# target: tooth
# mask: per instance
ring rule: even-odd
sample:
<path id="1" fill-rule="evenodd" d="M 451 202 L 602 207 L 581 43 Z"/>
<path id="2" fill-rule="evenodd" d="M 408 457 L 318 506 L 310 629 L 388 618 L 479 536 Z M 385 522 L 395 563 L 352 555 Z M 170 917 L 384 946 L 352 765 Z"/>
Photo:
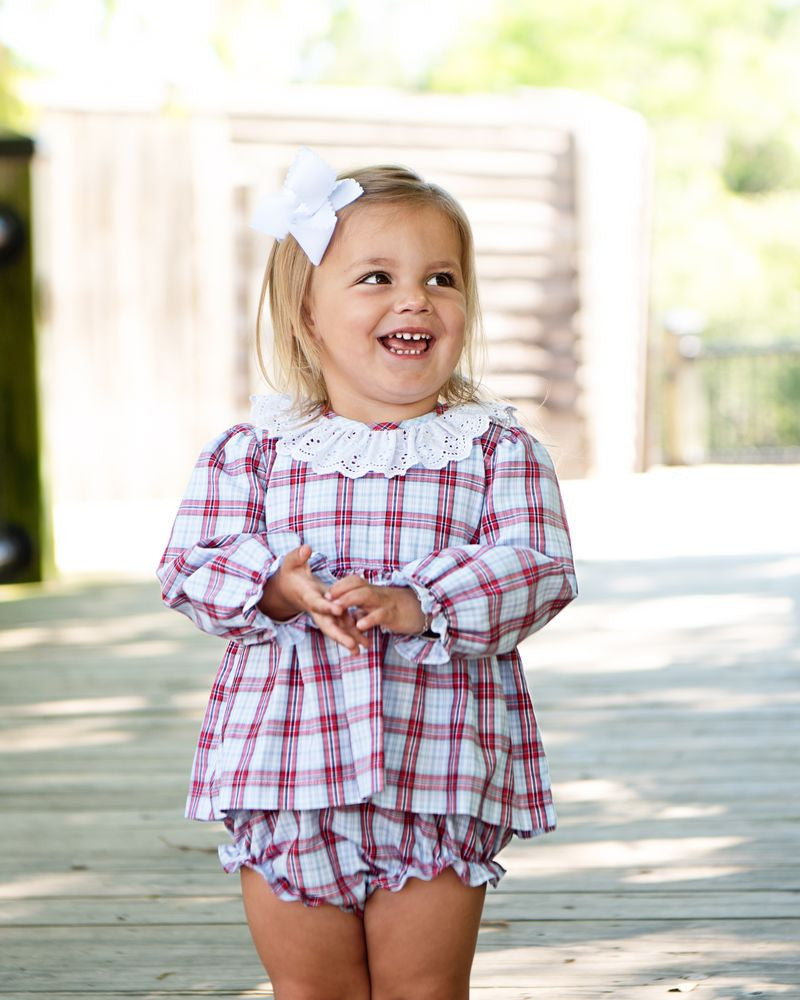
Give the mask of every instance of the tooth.
<path id="1" fill-rule="evenodd" d="M 391 347 L 389 349 L 391 353 L 404 356 L 407 355 L 412 355 L 417 356 L 422 354 L 424 352 L 421 350 L 409 349 L 399 349 Z"/>

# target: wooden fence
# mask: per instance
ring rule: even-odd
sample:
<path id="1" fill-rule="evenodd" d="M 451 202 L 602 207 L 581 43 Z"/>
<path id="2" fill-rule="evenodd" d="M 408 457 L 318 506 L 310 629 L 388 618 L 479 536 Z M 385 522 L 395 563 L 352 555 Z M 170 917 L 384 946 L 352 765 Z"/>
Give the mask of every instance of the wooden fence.
<path id="1" fill-rule="evenodd" d="M 642 396 L 646 290 L 648 157 L 647 134 L 636 115 L 587 97 L 534 92 L 514 98 L 435 97 L 359 92 L 343 101 L 328 89 L 269 94 L 260 108 L 172 117 L 155 112 L 50 109 L 42 119 L 37 170 L 37 244 L 47 463 L 55 502 L 140 501 L 174 497 L 183 488 L 190 462 L 204 441 L 248 412 L 247 396 L 260 388 L 253 354 L 256 305 L 269 239 L 249 230 L 246 223 L 259 193 L 277 188 L 299 144 L 310 145 L 339 169 L 372 162 L 403 162 L 448 188 L 462 201 L 474 225 L 489 358 L 488 386 L 517 403 L 553 451 L 563 475 L 641 466 L 644 445 Z"/>
<path id="2" fill-rule="evenodd" d="M 800 461 L 800 341 L 753 344 L 707 340 L 694 334 L 680 334 L 664 331 L 664 457 L 669 464 L 695 464 L 704 462 L 753 463 L 795 463 Z"/>

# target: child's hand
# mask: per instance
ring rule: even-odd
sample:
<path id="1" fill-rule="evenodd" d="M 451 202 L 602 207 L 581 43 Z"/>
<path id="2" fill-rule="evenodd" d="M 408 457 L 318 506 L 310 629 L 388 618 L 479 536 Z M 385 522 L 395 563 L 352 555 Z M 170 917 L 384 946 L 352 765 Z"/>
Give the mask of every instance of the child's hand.
<path id="1" fill-rule="evenodd" d="M 425 617 L 416 594 L 410 587 L 381 586 L 371 585 L 358 575 L 350 575 L 339 580 L 325 592 L 324 596 L 337 604 L 345 607 L 356 606 L 360 612 L 355 624 L 360 633 L 378 625 L 396 634 L 418 634 L 425 626 Z"/>
<path id="2" fill-rule="evenodd" d="M 368 647 L 366 639 L 356 628 L 352 618 L 347 610 L 347 604 L 332 601 L 323 596 L 325 585 L 313 575 L 308 565 L 311 552 L 311 547 L 305 544 L 287 553 L 278 570 L 266 583 L 259 607 L 266 614 L 275 620 L 286 620 L 303 611 L 307 611 L 321 631 L 354 654 L 360 646 Z"/>

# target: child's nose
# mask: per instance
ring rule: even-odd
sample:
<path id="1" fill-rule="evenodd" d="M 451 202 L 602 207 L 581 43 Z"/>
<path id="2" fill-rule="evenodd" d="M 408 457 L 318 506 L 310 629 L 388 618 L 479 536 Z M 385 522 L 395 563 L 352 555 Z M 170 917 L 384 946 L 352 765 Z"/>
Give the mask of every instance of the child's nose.
<path id="1" fill-rule="evenodd" d="M 396 297 L 394 307 L 396 312 L 417 312 L 430 310 L 430 302 L 426 288 L 415 286 L 417 287 L 398 288 L 398 293 Z"/>

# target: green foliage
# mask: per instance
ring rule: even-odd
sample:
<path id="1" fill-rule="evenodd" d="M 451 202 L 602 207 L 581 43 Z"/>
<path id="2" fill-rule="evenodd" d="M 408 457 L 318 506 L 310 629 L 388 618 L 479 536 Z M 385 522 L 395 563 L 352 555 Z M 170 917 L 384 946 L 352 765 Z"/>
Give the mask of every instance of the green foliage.
<path id="1" fill-rule="evenodd" d="M 796 354 L 752 354 L 706 358 L 701 361 L 701 375 L 710 417 L 708 428 L 708 446 L 711 456 L 717 459 L 772 449 L 778 452 L 789 449 L 796 450 L 800 441 L 800 357 Z"/>
<path id="2" fill-rule="evenodd" d="M 800 360 L 795 363 L 783 366 L 779 373 L 777 383 L 777 409 L 776 432 L 781 444 L 790 443 L 797 443 L 800 439 Z"/>
<path id="3" fill-rule="evenodd" d="M 782 136 L 774 135 L 756 139 L 734 134 L 729 136 L 725 159 L 722 168 L 722 175 L 729 191 L 739 194 L 760 194 L 790 188 L 800 188 L 800 164 L 797 153 Z"/>
<path id="4" fill-rule="evenodd" d="M 17 79 L 20 72 L 20 67 L 10 50 L 0 43 L 0 129 L 17 130 L 25 126 L 26 116 L 24 107 L 17 97 L 16 92 Z"/>
<path id="5" fill-rule="evenodd" d="M 654 265 L 654 304 L 657 313 L 677 305 L 696 308 L 708 316 L 710 335 L 754 339 L 800 336 L 800 241 L 795 221 L 800 217 L 800 3 L 783 0 L 619 0 L 577 0 L 555 5 L 546 0 L 497 0 L 487 20 L 467 26 L 432 69 L 426 82 L 431 89 L 457 92 L 508 91 L 517 86 L 564 87 L 596 93 L 642 112 L 654 132 L 657 158 Z"/>
<path id="6" fill-rule="evenodd" d="M 0 40 L 0 130 L 24 132 L 30 127 L 30 112 L 18 95 L 20 84 L 28 69 L 22 59 Z M 0 13 L 5 3 L 0 0 Z"/>

